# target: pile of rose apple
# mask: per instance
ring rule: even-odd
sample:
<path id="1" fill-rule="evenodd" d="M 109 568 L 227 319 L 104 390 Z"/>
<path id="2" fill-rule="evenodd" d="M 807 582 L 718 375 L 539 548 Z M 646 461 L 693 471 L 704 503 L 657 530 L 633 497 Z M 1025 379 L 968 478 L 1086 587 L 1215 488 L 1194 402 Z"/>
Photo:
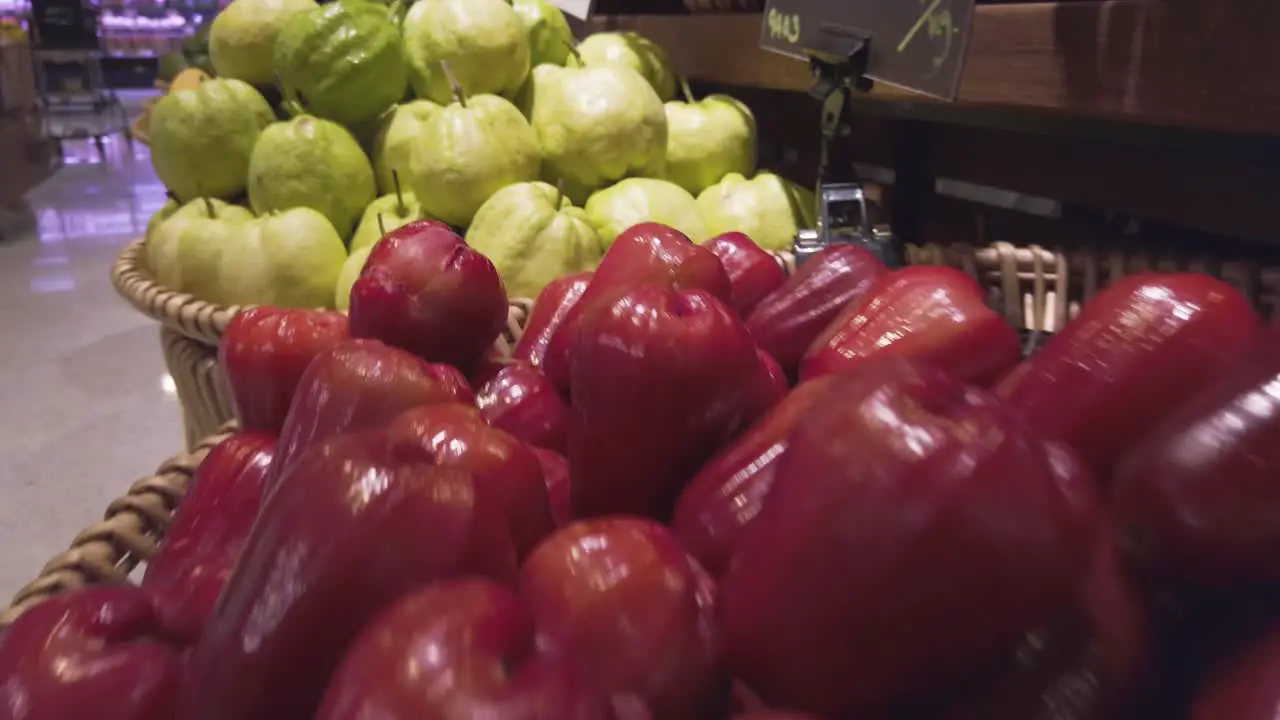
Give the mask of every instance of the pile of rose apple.
<path id="1" fill-rule="evenodd" d="M 934 266 L 889 270 L 855 245 L 827 248 L 791 276 L 744 235 L 723 235 L 700 247 L 671 227 L 642 223 L 620 234 L 595 273 L 561 278 L 543 291 L 509 363 L 493 350 L 508 304 L 494 266 L 443 224 L 420 220 L 386 235 L 351 288 L 350 314 L 259 307 L 236 316 L 219 351 L 243 428 L 209 453 L 138 587 L 104 586 L 61 595 L 26 612 L 0 645 L 0 705 L 14 718 L 192 719 L 509 718 L 1174 718 L 1254 720 L 1271 717 L 1280 694 L 1280 635 L 1265 633 L 1280 572 L 1280 346 L 1236 290 L 1207 276 L 1149 274 L 1118 281 L 1086 304 L 1078 317 L 1024 362 L 1017 332 L 987 305 L 984 290 L 963 272 Z"/>

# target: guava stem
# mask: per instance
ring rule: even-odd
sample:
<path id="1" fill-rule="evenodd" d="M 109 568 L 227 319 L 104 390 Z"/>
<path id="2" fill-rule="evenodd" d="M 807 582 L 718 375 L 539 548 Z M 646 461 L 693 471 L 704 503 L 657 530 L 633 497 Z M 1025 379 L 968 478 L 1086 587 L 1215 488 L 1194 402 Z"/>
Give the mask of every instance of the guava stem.
<path id="1" fill-rule="evenodd" d="M 556 181 L 555 188 L 556 194 L 555 194 L 553 206 L 555 210 L 559 210 L 564 196 L 564 190 L 565 180 L 561 178 Z"/>
<path id="2" fill-rule="evenodd" d="M 680 89 L 682 93 L 685 102 L 691 104 L 695 102 L 694 97 L 688 82 L 688 77 L 681 75 L 679 78 Z"/>
<path id="3" fill-rule="evenodd" d="M 579 66 L 585 67 L 585 64 L 575 44 L 571 41 L 562 39 L 562 40 L 569 50 L 571 54 L 577 62 Z"/>
<path id="4" fill-rule="evenodd" d="M 399 216 L 402 217 L 408 212 L 403 200 L 401 186 L 398 174 L 398 170 L 393 169 L 391 173 L 397 201 L 397 211 Z"/>
<path id="5" fill-rule="evenodd" d="M 208 216 L 211 219 L 216 219 L 216 210 L 210 198 L 201 193 L 203 202 Z"/>
<path id="6" fill-rule="evenodd" d="M 463 108 L 467 107 L 465 92 L 462 87 L 456 76 L 451 69 L 447 61 L 441 60 L 440 65 L 451 87 L 454 97 Z"/>
<path id="7" fill-rule="evenodd" d="M 385 236 L 386 232 L 382 214 L 380 212 L 376 214 L 376 219 L 378 226 L 380 236 Z"/>

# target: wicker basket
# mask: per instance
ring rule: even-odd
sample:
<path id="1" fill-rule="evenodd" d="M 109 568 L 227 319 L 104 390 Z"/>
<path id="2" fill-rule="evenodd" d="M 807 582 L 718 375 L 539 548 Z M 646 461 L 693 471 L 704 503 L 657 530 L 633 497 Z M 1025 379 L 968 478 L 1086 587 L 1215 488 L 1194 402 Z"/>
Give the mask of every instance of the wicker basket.
<path id="1" fill-rule="evenodd" d="M 241 307 L 216 305 L 164 287 L 154 281 L 145 265 L 144 240 L 131 242 L 119 255 L 112 268 L 111 279 L 116 291 L 139 311 L 161 323 L 161 345 L 167 368 L 174 381 L 183 412 L 185 436 L 189 447 L 233 418 L 232 405 L 217 363 L 217 347 L 225 328 Z M 510 302 L 507 324 L 497 343 L 499 352 L 509 353 L 527 316 L 532 301 L 516 299 Z"/>

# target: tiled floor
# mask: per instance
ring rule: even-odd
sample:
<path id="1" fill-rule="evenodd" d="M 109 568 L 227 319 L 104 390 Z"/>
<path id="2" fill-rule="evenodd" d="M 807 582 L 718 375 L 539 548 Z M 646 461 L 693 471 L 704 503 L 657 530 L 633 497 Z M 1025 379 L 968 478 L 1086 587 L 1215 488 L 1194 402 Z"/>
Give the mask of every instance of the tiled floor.
<path id="1" fill-rule="evenodd" d="M 145 147 L 130 148 L 119 135 L 108 139 L 106 163 L 99 159 L 91 142 L 67 143 L 67 164 L 28 196 L 34 216 L 33 227 L 0 241 L 0 432 L 0 603 L 36 574 L 47 559 L 66 547 L 77 531 L 100 518 L 108 502 L 182 446 L 180 412 L 163 366 L 156 324 L 130 308 L 111 288 L 108 271 L 115 255 L 130 239 L 140 236 L 150 215 L 164 202 L 163 190 L 150 166 Z"/>

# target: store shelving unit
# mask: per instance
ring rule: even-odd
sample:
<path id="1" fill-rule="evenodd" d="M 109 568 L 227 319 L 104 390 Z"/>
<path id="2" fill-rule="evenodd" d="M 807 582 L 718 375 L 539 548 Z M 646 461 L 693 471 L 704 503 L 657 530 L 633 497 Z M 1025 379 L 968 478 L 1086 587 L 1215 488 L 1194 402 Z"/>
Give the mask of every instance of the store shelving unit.
<path id="1" fill-rule="evenodd" d="M 1280 238 L 1280 205 L 1273 198 L 1280 181 L 1280 49 L 1271 32 L 1280 25 L 1280 8 L 1268 0 L 1063 0 L 1056 2 L 979 2 L 957 103 L 944 103 L 881 85 L 858 104 L 859 162 L 896 171 L 899 187 L 934 189 L 934 179 L 960 180 L 1055 199 L 1073 221 L 1030 224 L 1046 237 L 1057 237 L 1080 216 L 1090 218 L 1084 233 L 1093 237 L 1139 218 L 1150 232 L 1192 248 Z M 771 150 L 775 160 L 802 174 L 816 166 L 817 103 L 802 94 L 812 82 L 806 63 L 759 49 L 762 16 L 756 13 L 615 15 L 594 18 L 591 30 L 635 30 L 664 46 L 676 71 L 710 87 L 724 87 L 750 99 L 761 122 L 761 137 L 787 139 Z M 919 232 L 950 210 L 951 198 L 898 192 L 903 217 L 924 216 Z"/>

